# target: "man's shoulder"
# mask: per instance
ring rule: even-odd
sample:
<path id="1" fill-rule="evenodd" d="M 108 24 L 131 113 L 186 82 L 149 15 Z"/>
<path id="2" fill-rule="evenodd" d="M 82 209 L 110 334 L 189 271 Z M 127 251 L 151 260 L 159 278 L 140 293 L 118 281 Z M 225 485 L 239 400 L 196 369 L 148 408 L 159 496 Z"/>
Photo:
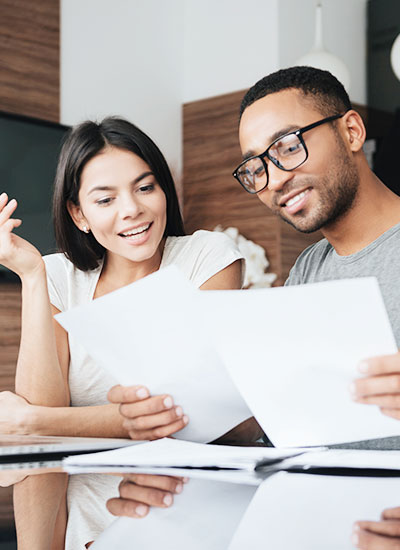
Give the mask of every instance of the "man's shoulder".
<path id="1" fill-rule="evenodd" d="M 285 285 L 300 284 L 307 282 L 311 272 L 312 272 L 323 262 L 324 262 L 327 256 L 332 251 L 332 246 L 327 239 L 324 238 L 306 248 L 298 257 L 294 265 L 290 271 L 289 276 L 285 284 Z"/>

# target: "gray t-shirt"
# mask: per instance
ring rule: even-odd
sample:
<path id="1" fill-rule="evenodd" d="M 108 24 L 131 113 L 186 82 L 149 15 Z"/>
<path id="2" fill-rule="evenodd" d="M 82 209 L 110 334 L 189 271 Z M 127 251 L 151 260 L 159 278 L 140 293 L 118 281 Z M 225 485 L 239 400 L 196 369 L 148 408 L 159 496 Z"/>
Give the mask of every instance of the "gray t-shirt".
<path id="1" fill-rule="evenodd" d="M 400 272 L 400 223 L 387 231 L 359 252 L 346 256 L 338 255 L 331 244 L 324 238 L 301 253 L 291 271 L 285 285 L 294 285 L 320 282 L 330 280 L 371 276 L 375 276 L 378 280 L 397 344 L 400 348 L 400 285 L 398 281 Z M 339 446 L 344 448 L 400 449 L 400 436 L 398 437 L 344 444 Z M 400 420 L 399 422 L 399 435 L 400 433 Z"/>

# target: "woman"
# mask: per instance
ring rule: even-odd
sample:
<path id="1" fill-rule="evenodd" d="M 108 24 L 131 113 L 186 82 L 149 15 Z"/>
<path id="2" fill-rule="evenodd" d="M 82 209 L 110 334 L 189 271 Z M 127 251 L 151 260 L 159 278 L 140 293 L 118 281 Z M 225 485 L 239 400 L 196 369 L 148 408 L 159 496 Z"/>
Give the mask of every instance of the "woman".
<path id="1" fill-rule="evenodd" d="M 174 184 L 165 160 L 155 144 L 140 130 L 128 122 L 118 118 L 108 118 L 99 124 L 88 122 L 81 124 L 70 133 L 62 149 L 56 175 L 53 210 L 56 237 L 60 253 L 42 258 L 39 251 L 11 231 L 23 222 L 11 217 L 17 206 L 16 200 L 8 201 L 6 194 L 0 195 L 0 262 L 20 276 L 22 283 L 22 331 L 16 378 L 16 396 L 8 392 L 2 393 L 2 401 L 9 406 L 9 413 L 2 419 L 0 427 L 3 432 L 55 435 L 128 437 L 116 404 L 108 404 L 107 391 L 117 382 L 95 365 L 80 346 L 53 319 L 53 315 L 76 305 L 82 304 L 135 281 L 173 262 L 200 288 L 239 288 L 241 283 L 241 255 L 231 241 L 221 234 L 199 231 L 190 236 L 185 236 Z M 151 439 L 170 435 L 183 428 L 188 419 L 168 395 L 150 397 L 146 388 L 137 386 L 136 398 L 143 401 L 138 415 L 144 428 L 130 433 L 136 439 Z"/>
<path id="2" fill-rule="evenodd" d="M 43 258 L 35 247 L 12 232 L 23 222 L 12 217 L 18 203 L 0 194 L 0 262 L 20 276 L 22 283 L 22 330 L 16 377 L 16 395 L 10 392 L 0 393 L 0 430 L 4 433 L 31 433 L 47 435 L 121 437 L 152 439 L 171 435 L 184 427 L 189 420 L 170 395 L 150 396 L 148 389 L 137 385 L 134 389 L 135 413 L 129 412 L 129 420 L 123 420 L 118 403 L 107 403 L 107 392 L 117 382 L 96 365 L 79 345 L 53 319 L 53 314 L 90 301 L 135 281 L 171 263 L 176 264 L 198 288 L 207 289 L 241 288 L 241 255 L 232 241 L 222 234 L 202 231 L 185 236 L 174 184 L 165 160 L 155 144 L 135 126 L 122 119 L 108 118 L 98 124 L 87 121 L 71 131 L 62 148 L 55 181 L 53 212 L 56 237 L 60 252 Z M 106 498 L 116 495 L 118 480 L 72 476 L 68 490 L 69 518 L 65 548 L 82 548 L 105 528 L 108 519 L 101 515 Z M 136 312 L 132 303 L 132 311 L 140 323 L 140 312 Z M 91 517 L 97 516 L 99 521 L 91 524 Z M 95 513 L 96 506 L 100 506 L 99 515 Z"/>

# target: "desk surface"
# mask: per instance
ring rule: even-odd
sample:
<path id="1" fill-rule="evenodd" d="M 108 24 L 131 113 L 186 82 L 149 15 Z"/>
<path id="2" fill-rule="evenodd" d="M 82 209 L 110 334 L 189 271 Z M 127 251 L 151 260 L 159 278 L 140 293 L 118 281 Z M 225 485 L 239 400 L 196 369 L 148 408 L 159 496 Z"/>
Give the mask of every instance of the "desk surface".
<path id="1" fill-rule="evenodd" d="M 50 463 L 11 464 L 3 467 L 0 474 L 0 550 L 9 550 L 17 548 L 16 538 L 18 534 L 18 548 L 34 550 L 84 550 L 85 544 L 95 539 L 94 549 L 117 548 L 121 550 L 132 548 L 159 548 L 155 541 L 165 540 L 161 547 L 189 550 L 222 550 L 227 548 L 237 528 L 256 492 L 258 487 L 191 478 L 180 495 L 176 495 L 173 507 L 166 509 L 152 509 L 146 519 L 119 520 L 118 531 L 111 532 L 109 526 L 116 520 L 106 509 L 106 499 L 117 496 L 121 476 L 102 474 L 80 474 L 68 477 L 62 470 L 60 462 L 55 461 Z M 270 514 L 266 505 L 265 518 L 258 522 L 260 529 L 260 545 L 252 543 L 249 549 L 268 548 L 268 533 L 280 522 L 287 525 L 287 532 L 282 532 L 283 537 L 296 537 L 296 530 L 310 533 L 310 547 L 299 544 L 287 548 L 308 550 L 333 548 L 340 550 L 359 548 L 386 550 L 397 550 L 400 546 L 400 509 L 389 498 L 379 514 L 369 517 L 357 517 L 358 511 L 352 512 L 345 498 L 350 499 L 355 486 L 360 495 L 372 480 L 367 477 L 346 477 L 346 487 L 352 490 L 328 491 L 324 498 L 316 495 L 315 487 L 319 479 L 325 484 L 328 477 L 332 487 L 343 481 L 342 477 L 282 473 L 276 475 L 291 476 L 289 483 L 297 476 L 310 480 L 310 491 L 302 491 L 300 498 L 291 498 L 291 517 L 279 517 L 280 509 L 285 516 L 285 493 L 280 500 L 278 489 L 274 514 L 274 526 L 268 524 Z M 379 534 L 366 532 L 369 538 L 361 547 L 352 540 L 352 527 L 356 521 L 368 519 L 381 522 L 385 509 L 396 510 L 390 521 L 392 527 L 389 536 L 385 529 Z M 69 516 L 66 541 L 58 546 L 51 546 L 54 512 L 67 485 Z M 314 527 L 327 519 L 322 515 L 329 510 L 330 533 L 341 530 L 341 545 L 331 546 L 326 539 L 315 545 Z M 375 488 L 385 483 L 398 484 L 400 489 L 400 479 L 374 478 Z M 265 478 L 264 488 L 273 480 L 276 487 L 277 477 L 273 475 Z M 304 516 L 304 510 L 309 506 L 315 513 Z M 376 494 L 366 491 L 373 501 L 380 490 Z M 115 542 L 119 536 L 127 543 Z M 149 541 L 143 546 L 142 540 Z"/>

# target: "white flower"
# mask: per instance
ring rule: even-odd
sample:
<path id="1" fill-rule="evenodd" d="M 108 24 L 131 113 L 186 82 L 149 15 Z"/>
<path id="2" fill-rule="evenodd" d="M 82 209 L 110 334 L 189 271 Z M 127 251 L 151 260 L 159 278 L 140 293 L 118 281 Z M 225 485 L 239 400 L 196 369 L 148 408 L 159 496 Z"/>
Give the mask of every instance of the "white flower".
<path id="1" fill-rule="evenodd" d="M 234 240 L 245 259 L 246 265 L 246 269 L 244 283 L 244 288 L 270 287 L 276 279 L 277 275 L 273 273 L 266 273 L 269 263 L 264 248 L 240 235 L 238 229 L 234 227 L 229 227 L 224 230 L 219 224 L 213 231 L 219 231 L 224 233 Z"/>

